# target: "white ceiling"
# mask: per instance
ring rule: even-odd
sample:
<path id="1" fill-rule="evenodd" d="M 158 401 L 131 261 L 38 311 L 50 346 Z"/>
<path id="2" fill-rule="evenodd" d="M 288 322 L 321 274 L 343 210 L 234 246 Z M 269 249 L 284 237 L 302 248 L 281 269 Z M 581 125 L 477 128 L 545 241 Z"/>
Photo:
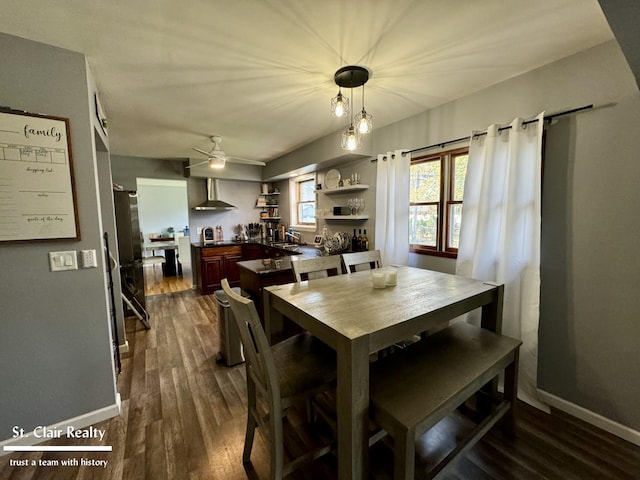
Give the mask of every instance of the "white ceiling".
<path id="1" fill-rule="evenodd" d="M 108 119 L 111 153 L 160 158 L 197 157 L 191 147 L 209 149 L 211 133 L 224 136 L 223 148 L 228 155 L 268 161 L 344 127 L 344 122 L 329 116 L 330 98 L 338 92 L 332 74 L 344 64 L 363 64 L 373 72 L 366 86 L 366 106 L 378 128 L 614 38 L 596 0 L 186 0 L 84 0 L 48 1 L 2 0 L 0 31 L 84 53 L 97 80 L 101 100 Z M 355 104 L 360 109 L 360 90 L 355 90 Z"/>

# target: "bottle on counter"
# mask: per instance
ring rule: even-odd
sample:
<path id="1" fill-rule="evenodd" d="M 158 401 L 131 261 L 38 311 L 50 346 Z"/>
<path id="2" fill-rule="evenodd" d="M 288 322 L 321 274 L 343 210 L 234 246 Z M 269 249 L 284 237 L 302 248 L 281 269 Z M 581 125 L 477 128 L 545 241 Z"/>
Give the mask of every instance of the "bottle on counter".
<path id="1" fill-rule="evenodd" d="M 362 229 L 359 229 L 359 233 L 357 243 L 357 251 L 362 251 L 363 249 L 363 242 Z"/>
<path id="2" fill-rule="evenodd" d="M 356 252 L 358 251 L 358 247 L 356 230 L 354 227 L 353 232 L 353 236 L 351 242 L 351 250 L 352 252 Z"/>

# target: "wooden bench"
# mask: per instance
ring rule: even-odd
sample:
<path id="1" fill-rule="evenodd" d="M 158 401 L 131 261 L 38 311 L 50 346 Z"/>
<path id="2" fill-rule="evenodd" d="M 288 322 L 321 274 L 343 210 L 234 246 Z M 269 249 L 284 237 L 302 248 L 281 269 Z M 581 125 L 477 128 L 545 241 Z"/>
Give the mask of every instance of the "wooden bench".
<path id="1" fill-rule="evenodd" d="M 372 419 L 394 439 L 394 479 L 413 479 L 415 467 L 415 441 L 444 417 L 451 413 L 473 395 L 492 382 L 494 378 L 505 371 L 504 394 L 501 400 L 453 451 L 429 471 L 429 478 L 435 478 L 477 442 L 499 419 L 503 417 L 503 428 L 512 432 L 514 418 L 513 407 L 516 401 L 518 356 L 520 341 L 465 323 L 457 323 L 383 360 L 372 365 L 370 394 Z"/>

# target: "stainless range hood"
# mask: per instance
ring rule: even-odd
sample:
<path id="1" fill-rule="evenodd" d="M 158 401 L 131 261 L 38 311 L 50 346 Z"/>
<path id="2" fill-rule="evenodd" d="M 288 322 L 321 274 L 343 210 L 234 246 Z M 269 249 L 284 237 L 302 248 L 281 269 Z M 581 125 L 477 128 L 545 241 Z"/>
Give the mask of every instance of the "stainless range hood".
<path id="1" fill-rule="evenodd" d="M 218 199 L 218 179 L 207 178 L 207 201 L 204 202 L 194 207 L 193 210 L 200 211 L 219 211 L 236 209 L 237 207 Z"/>

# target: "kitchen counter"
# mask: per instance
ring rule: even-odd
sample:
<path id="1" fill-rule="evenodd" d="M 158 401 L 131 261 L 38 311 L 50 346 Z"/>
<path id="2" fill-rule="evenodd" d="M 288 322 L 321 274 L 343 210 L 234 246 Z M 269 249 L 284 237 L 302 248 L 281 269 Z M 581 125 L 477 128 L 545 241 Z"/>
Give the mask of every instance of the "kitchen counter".
<path id="1" fill-rule="evenodd" d="M 278 258 L 268 259 L 249 260 L 238 262 L 238 266 L 247 270 L 253 274 L 260 275 L 273 275 L 285 271 L 291 270 L 291 259 L 287 256 Z"/>
<path id="2" fill-rule="evenodd" d="M 305 244 L 296 244 L 281 242 L 271 242 L 264 240 L 244 241 L 244 242 L 229 240 L 226 240 L 204 245 L 202 242 L 191 242 L 192 247 L 197 249 L 230 246 L 255 245 L 260 245 L 272 248 L 290 255 L 296 255 L 300 254 L 314 256 L 321 256 L 323 251 L 311 245 Z M 286 247 L 282 245 L 286 243 Z"/>
<path id="3" fill-rule="evenodd" d="M 256 273 L 261 270 L 264 274 L 265 266 L 261 259 L 274 259 L 273 265 L 275 269 L 275 259 L 281 260 L 280 272 L 286 272 L 286 276 L 292 276 L 291 264 L 288 256 L 295 255 L 319 256 L 322 252 L 312 246 L 258 241 L 246 242 L 238 242 L 227 240 L 208 244 L 197 242 L 191 244 L 192 254 L 196 284 L 200 293 L 207 295 L 212 293 L 221 288 L 221 279 L 227 278 L 231 286 L 241 286 L 241 271 L 247 269 L 241 268 L 240 263 L 257 261 L 253 268 L 257 271 L 252 273 L 257 279 L 260 275 Z M 286 269 L 282 269 L 284 264 L 288 265 Z"/>

